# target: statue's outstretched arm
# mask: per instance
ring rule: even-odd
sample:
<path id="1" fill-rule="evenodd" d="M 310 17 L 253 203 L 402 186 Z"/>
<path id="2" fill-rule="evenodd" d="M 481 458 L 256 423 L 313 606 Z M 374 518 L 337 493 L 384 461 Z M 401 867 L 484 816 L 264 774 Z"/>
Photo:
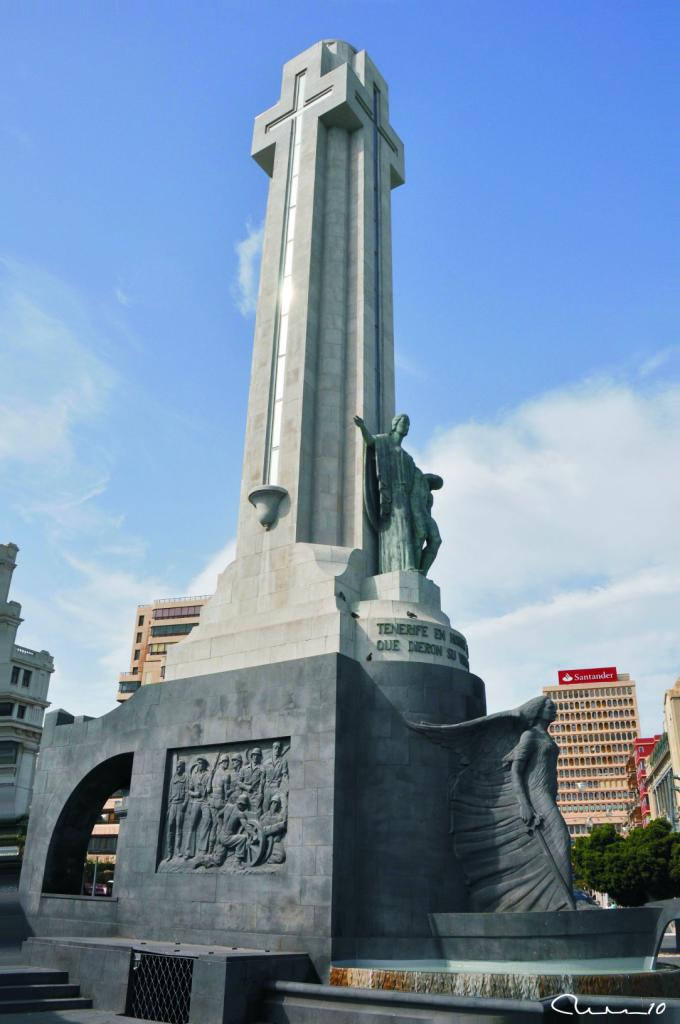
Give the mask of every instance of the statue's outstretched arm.
<path id="1" fill-rule="evenodd" d="M 360 429 L 365 443 L 367 447 L 373 446 L 375 442 L 375 438 L 368 430 L 363 420 L 359 415 L 355 415 L 353 419 L 356 426 Z"/>
<path id="2" fill-rule="evenodd" d="M 526 770 L 533 751 L 535 740 L 530 730 L 526 730 L 522 735 L 517 745 L 505 760 L 511 770 L 512 786 L 520 808 L 520 816 L 530 831 L 540 826 L 542 821 L 541 816 L 537 814 L 532 805 L 526 785 Z"/>

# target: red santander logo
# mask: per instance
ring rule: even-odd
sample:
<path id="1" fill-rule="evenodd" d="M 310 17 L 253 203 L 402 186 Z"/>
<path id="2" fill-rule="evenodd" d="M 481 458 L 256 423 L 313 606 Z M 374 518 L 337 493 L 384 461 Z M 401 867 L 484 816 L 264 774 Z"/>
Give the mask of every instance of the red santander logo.
<path id="1" fill-rule="evenodd" d="M 616 667 L 606 667 L 602 668 L 578 669 L 558 671 L 558 679 L 560 685 L 567 684 L 590 683 L 599 682 L 617 682 L 618 675 Z"/>

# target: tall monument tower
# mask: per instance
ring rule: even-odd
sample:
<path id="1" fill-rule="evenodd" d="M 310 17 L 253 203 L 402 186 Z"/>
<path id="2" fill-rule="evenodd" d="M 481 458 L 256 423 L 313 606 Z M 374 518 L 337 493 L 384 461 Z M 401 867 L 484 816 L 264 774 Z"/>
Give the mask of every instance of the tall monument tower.
<path id="1" fill-rule="evenodd" d="M 364 50 L 358 54 L 347 42 L 320 42 L 284 65 L 280 102 L 256 119 L 252 155 L 271 178 L 268 201 L 254 347 L 245 452 L 237 556 L 259 552 L 267 547 L 302 542 L 370 550 L 360 489 L 362 449 L 351 419 L 359 412 L 372 430 L 384 431 L 394 413 L 390 190 L 403 182 L 403 146 L 389 124 L 387 85 Z M 268 485 L 279 485 L 287 491 L 274 532 L 266 539 L 252 513 L 248 496 Z"/>
<path id="2" fill-rule="evenodd" d="M 270 178 L 254 342 L 235 560 L 221 576 L 215 596 L 204 609 L 199 627 L 167 653 L 167 680 L 330 652 L 393 657 L 402 645 L 375 644 L 366 636 L 363 602 L 372 601 L 372 612 L 381 613 L 375 600 L 417 602 L 444 632 L 450 624 L 441 612 L 437 586 L 414 573 L 379 578 L 376 534 L 364 510 L 364 442 L 352 419 L 359 414 L 372 435 L 388 431 L 395 411 L 391 252 L 391 190 L 404 182 L 403 145 L 389 123 L 388 86 L 367 54 L 342 41 L 322 41 L 285 64 L 279 103 L 255 119 L 252 155 Z M 448 658 L 467 668 L 467 651 L 460 635 L 452 632 Z M 413 656 L 429 662 L 433 656 L 422 646 Z"/>

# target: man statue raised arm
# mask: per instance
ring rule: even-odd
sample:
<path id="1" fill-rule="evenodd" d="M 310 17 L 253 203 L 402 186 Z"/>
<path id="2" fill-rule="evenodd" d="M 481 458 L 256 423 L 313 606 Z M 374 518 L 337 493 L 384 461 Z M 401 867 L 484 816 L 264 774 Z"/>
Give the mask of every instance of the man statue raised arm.
<path id="1" fill-rule="evenodd" d="M 403 438 L 408 434 L 410 423 L 407 414 L 398 414 L 393 418 L 390 433 L 372 435 L 359 415 L 353 419 L 363 436 L 365 448 L 364 498 L 367 515 L 378 536 L 379 573 L 401 570 L 414 570 L 426 574 L 433 561 L 441 542 L 436 524 L 431 514 L 432 490 L 440 488 L 444 481 L 433 474 L 423 474 L 416 466 L 413 459 L 402 447 Z"/>

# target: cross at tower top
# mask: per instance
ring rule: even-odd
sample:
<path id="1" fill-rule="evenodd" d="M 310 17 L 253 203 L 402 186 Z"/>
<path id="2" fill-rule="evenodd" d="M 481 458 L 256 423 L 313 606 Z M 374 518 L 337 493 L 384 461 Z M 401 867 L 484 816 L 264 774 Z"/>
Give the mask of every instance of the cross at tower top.
<path id="1" fill-rule="evenodd" d="M 304 541 L 362 548 L 372 543 L 361 504 L 361 448 L 352 430 L 352 416 L 359 411 L 376 431 L 385 428 L 394 409 L 389 189 L 403 182 L 403 146 L 389 125 L 387 85 L 367 55 L 340 41 L 318 43 L 284 65 L 280 101 L 255 119 L 252 156 L 271 177 L 256 326 L 239 528 L 239 550 L 252 552 L 266 545 Z M 274 502 L 283 498 L 272 535 L 264 539 L 249 502 L 262 498 L 262 487 Z"/>

